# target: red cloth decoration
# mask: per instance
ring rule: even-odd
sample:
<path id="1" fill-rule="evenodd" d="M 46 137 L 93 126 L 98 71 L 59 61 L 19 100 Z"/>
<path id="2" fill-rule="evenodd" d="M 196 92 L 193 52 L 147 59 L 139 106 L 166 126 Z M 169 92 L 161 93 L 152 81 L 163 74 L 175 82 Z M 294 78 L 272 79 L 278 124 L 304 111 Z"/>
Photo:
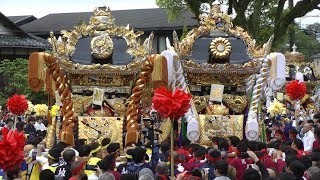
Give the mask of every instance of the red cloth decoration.
<path id="1" fill-rule="evenodd" d="M 176 120 L 182 117 L 189 110 L 190 106 L 190 101 L 192 97 L 190 93 L 186 93 L 179 89 L 176 89 L 173 93 L 165 88 L 166 87 L 162 87 L 157 89 L 156 88 L 154 96 L 152 100 L 154 109 L 164 118 L 171 118 L 172 120 Z"/>
<path id="2" fill-rule="evenodd" d="M 288 95 L 289 96 L 291 100 L 297 100 L 302 99 L 305 95 L 307 91 L 307 88 L 304 82 L 301 82 L 297 80 L 292 80 L 294 81 L 289 82 L 286 86 L 285 88 L 287 96 Z"/>
<path id="3" fill-rule="evenodd" d="M 211 156 L 208 154 L 206 154 L 206 156 L 207 160 L 211 163 L 215 162 L 222 159 L 220 158 L 222 157 L 216 157 L 216 158 Z"/>
<path id="4" fill-rule="evenodd" d="M 24 133 L 22 132 L 15 131 L 4 128 L 2 131 L 3 138 L 0 142 L 0 168 L 1 168 L 5 171 L 11 170 L 16 168 L 18 167 L 19 168 L 23 160 L 24 156 L 24 154 L 23 149 L 25 144 L 25 140 Z"/>
<path id="5" fill-rule="evenodd" d="M 25 113 L 28 108 L 28 102 L 25 96 L 23 95 L 18 95 L 16 94 L 14 95 L 8 99 L 7 104 L 7 108 L 8 106 L 9 111 L 16 115 L 21 115 Z"/>

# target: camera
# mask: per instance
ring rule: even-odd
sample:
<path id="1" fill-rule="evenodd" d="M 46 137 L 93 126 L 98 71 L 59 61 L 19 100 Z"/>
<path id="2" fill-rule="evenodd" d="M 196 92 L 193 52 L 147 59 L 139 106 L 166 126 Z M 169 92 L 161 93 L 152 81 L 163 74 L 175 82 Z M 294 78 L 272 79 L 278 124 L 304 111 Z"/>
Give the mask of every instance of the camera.
<path id="1" fill-rule="evenodd" d="M 86 165 L 85 170 L 97 171 L 97 166 L 95 165 Z"/>
<path id="2" fill-rule="evenodd" d="M 35 161 L 36 159 L 37 153 L 38 152 L 34 151 L 32 153 L 32 161 Z"/>

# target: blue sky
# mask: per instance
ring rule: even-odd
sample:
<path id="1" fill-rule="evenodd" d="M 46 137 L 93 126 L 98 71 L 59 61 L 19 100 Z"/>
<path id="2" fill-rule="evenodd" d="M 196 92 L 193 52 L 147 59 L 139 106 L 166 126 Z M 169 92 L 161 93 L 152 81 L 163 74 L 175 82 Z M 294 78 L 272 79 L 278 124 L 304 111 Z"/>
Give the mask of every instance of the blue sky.
<path id="1" fill-rule="evenodd" d="M 112 10 L 127 9 L 134 9 L 153 8 L 157 8 L 157 5 L 155 3 L 156 0 L 0 0 L 0 11 L 7 16 L 28 15 L 33 15 L 39 18 L 48 14 L 53 13 L 81 12 L 92 11 L 94 7 L 99 6 L 108 5 Z M 320 23 L 320 10 L 315 10 L 306 15 L 307 17 L 301 18 L 295 20 L 302 25 L 309 24 L 317 22 Z M 319 16 L 317 17 L 308 17 L 308 16 Z M 295 0 L 295 4 L 296 2 L 299 0 Z"/>
<path id="2" fill-rule="evenodd" d="M 39 18 L 48 14 L 53 13 L 79 12 L 92 11 L 95 6 L 101 6 L 105 5 L 109 6 L 112 10 L 127 9 L 134 9 L 153 8 L 157 8 L 156 3 L 155 5 L 155 0 L 0 0 L 0 11 L 7 16 L 26 15 L 33 15 Z"/>

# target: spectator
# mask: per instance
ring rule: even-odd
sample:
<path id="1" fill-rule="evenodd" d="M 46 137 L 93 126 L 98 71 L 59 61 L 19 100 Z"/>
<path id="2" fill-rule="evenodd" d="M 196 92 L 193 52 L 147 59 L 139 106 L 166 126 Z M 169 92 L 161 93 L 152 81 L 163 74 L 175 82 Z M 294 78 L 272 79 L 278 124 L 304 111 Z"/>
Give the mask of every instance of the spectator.
<path id="1" fill-rule="evenodd" d="M 316 126 L 320 128 L 320 119 L 319 117 L 316 121 Z M 316 114 L 314 117 L 315 119 Z"/>
<path id="2" fill-rule="evenodd" d="M 293 174 L 296 178 L 298 180 L 302 180 L 304 175 L 305 167 L 299 160 L 294 160 L 296 161 L 291 162 L 289 166 L 289 170 L 288 171 Z"/>
<path id="3" fill-rule="evenodd" d="M 1 129 L 6 129 L 11 130 L 14 124 L 14 120 L 10 118 L 9 118 L 5 120 L 5 126 Z"/>
<path id="4" fill-rule="evenodd" d="M 55 175 L 62 177 L 65 180 L 69 180 L 71 177 L 72 176 L 71 165 L 75 160 L 76 154 L 75 156 L 75 151 L 71 149 L 67 149 L 63 152 L 62 156 L 65 163 L 61 164 L 57 169 L 56 168 Z"/>
<path id="5" fill-rule="evenodd" d="M 306 155 L 305 151 L 304 153 L 304 149 L 303 142 L 299 139 L 295 139 L 294 141 L 293 139 L 292 146 L 291 144 L 292 149 L 297 151 L 298 155 L 299 158 L 304 155 Z"/>
<path id="6" fill-rule="evenodd" d="M 23 121 L 21 121 L 17 123 L 16 126 L 16 130 L 19 132 L 24 132 L 24 126 L 27 124 Z"/>
<path id="7" fill-rule="evenodd" d="M 316 163 L 320 161 L 320 152 L 314 151 L 311 153 L 312 166 L 316 166 Z"/>
<path id="8" fill-rule="evenodd" d="M 315 166 L 313 166 L 309 168 L 308 171 L 311 179 L 315 179 L 318 178 L 319 180 L 320 176 L 319 177 L 320 173 L 320 168 Z"/>
<path id="9" fill-rule="evenodd" d="M 106 157 L 97 163 L 98 167 L 101 169 L 102 173 L 108 172 L 109 173 L 113 174 L 116 180 L 120 180 L 121 176 L 120 172 L 114 171 L 115 167 L 115 161 L 114 156 L 110 155 L 107 155 Z"/>
<path id="10" fill-rule="evenodd" d="M 247 142 L 245 140 L 241 140 L 238 144 L 237 146 L 238 156 L 231 160 L 231 162 L 229 164 L 235 168 L 237 172 L 237 180 L 242 180 L 244 175 L 244 172 L 247 167 L 247 158 L 250 158 L 247 155 L 247 149 L 248 151 Z"/>
<path id="11" fill-rule="evenodd" d="M 140 176 L 138 180 L 154 180 L 153 176 L 152 176 L 148 174 L 143 174 L 145 175 Z"/>
<path id="12" fill-rule="evenodd" d="M 305 123 L 303 127 L 304 135 L 302 139 L 304 148 L 304 151 L 309 152 L 311 152 L 313 148 L 313 143 L 315 140 L 315 138 L 313 132 L 310 130 L 312 130 L 312 126 L 308 123 Z"/>
<path id="13" fill-rule="evenodd" d="M 34 140 L 34 139 L 36 135 L 36 130 L 34 126 L 35 122 L 35 118 L 31 116 L 31 117 L 28 118 L 28 122 L 25 128 L 25 132 L 27 136 L 27 138 L 29 142 Z"/>
<path id="14" fill-rule="evenodd" d="M 274 122 L 272 125 L 272 128 L 271 139 L 274 139 L 275 138 L 275 134 L 279 129 L 280 131 L 281 125 L 279 122 Z"/>
<path id="15" fill-rule="evenodd" d="M 148 168 L 143 168 L 139 173 L 138 177 L 140 178 L 141 177 L 145 175 L 148 175 L 154 179 L 154 176 L 152 171 Z"/>
<path id="16" fill-rule="evenodd" d="M 21 175 L 20 170 L 19 168 L 15 168 L 6 172 L 6 177 L 3 179 L 8 180 L 18 180 L 22 178 Z"/>
<path id="17" fill-rule="evenodd" d="M 297 178 L 291 173 L 286 172 L 279 174 L 279 175 L 278 179 L 281 180 L 297 180 Z"/>
<path id="18" fill-rule="evenodd" d="M 82 158 L 86 157 L 89 157 L 91 154 L 91 147 L 88 145 L 84 145 L 80 147 L 79 150 L 79 157 L 84 157 Z"/>
<path id="19" fill-rule="evenodd" d="M 110 143 L 106 149 L 108 154 L 111 155 L 112 155 L 116 158 L 115 159 L 119 156 L 120 156 L 120 144 L 118 143 Z"/>
<path id="20" fill-rule="evenodd" d="M 95 167 L 100 160 L 101 162 L 101 159 L 103 155 L 103 150 L 101 149 L 101 145 L 98 143 L 96 142 L 94 142 L 90 144 L 91 152 L 92 157 L 88 159 L 87 165 Z M 85 171 L 87 175 L 87 176 L 91 176 L 90 175 L 95 173 L 94 170 L 90 169 L 92 170 L 87 170 Z"/>
<path id="21" fill-rule="evenodd" d="M 106 172 L 104 173 L 100 176 L 98 180 L 115 180 L 115 176 L 114 178 L 113 174 Z"/>
<path id="22" fill-rule="evenodd" d="M 217 149 L 212 149 L 214 148 L 210 149 L 209 150 L 207 154 L 207 160 L 205 164 L 204 164 L 202 168 L 204 169 L 208 169 L 208 180 L 212 180 L 216 177 L 215 176 L 214 170 L 216 161 L 221 160 L 221 151 Z"/>
<path id="23" fill-rule="evenodd" d="M 69 180 L 80 180 L 85 179 L 86 175 L 85 174 L 85 163 L 81 161 L 74 161 L 76 162 L 72 162 L 71 166 L 71 170 L 72 176 Z"/>
<path id="24" fill-rule="evenodd" d="M 305 171 L 305 167 L 300 161 L 296 160 L 292 162 L 291 161 L 289 168 L 289 172 L 291 172 L 298 180 L 303 179 L 304 171 Z"/>
<path id="25" fill-rule="evenodd" d="M 290 129 L 289 132 L 289 138 L 290 140 L 294 140 L 297 139 L 298 134 L 299 134 L 297 130 L 294 128 L 292 129 Z"/>
<path id="26" fill-rule="evenodd" d="M 282 143 L 283 141 L 284 135 L 282 131 L 283 130 L 278 130 L 275 132 L 275 136 L 273 137 L 275 137 L 273 141 L 275 143 Z"/>
<path id="27" fill-rule="evenodd" d="M 49 166 L 46 168 L 52 171 L 54 174 L 56 170 L 59 166 L 59 160 L 60 154 L 62 151 L 62 149 L 57 149 L 58 148 L 54 149 L 50 149 L 48 153 L 48 162 Z"/>
<path id="28" fill-rule="evenodd" d="M 44 124 L 43 125 L 43 120 L 40 116 L 39 118 L 38 116 L 37 121 L 34 125 L 34 126 L 36 130 L 37 131 L 41 131 L 42 132 L 46 131 L 46 128 Z"/>
<path id="29" fill-rule="evenodd" d="M 313 120 L 308 120 L 307 123 L 309 123 L 311 125 L 312 129 L 315 125 Z"/>
<path id="30" fill-rule="evenodd" d="M 145 163 L 146 151 L 147 150 L 141 147 L 137 147 L 136 146 L 135 151 L 133 158 L 134 163 L 129 165 L 128 164 L 127 170 L 129 174 L 134 174 L 138 175 L 140 171 L 144 168 L 148 168 L 151 169 L 150 165 L 147 163 Z"/>
<path id="31" fill-rule="evenodd" d="M 320 127 L 316 127 L 315 129 L 314 127 L 314 133 L 315 141 L 313 143 L 312 149 L 315 150 L 320 150 L 320 142 L 319 144 L 320 138 Z"/>
<path id="32" fill-rule="evenodd" d="M 255 170 L 257 169 L 251 168 L 249 168 L 245 170 L 244 175 L 244 179 L 247 180 L 259 180 L 261 179 L 261 175 L 260 175 L 259 171 Z"/>
<path id="33" fill-rule="evenodd" d="M 155 179 L 158 180 L 169 180 L 169 175 L 168 177 L 169 169 L 168 165 L 164 162 L 161 162 L 157 164 L 156 169 L 156 173 L 157 175 Z M 145 168 L 145 169 L 150 171 L 153 172 L 149 169 Z M 140 170 L 139 177 L 141 172 Z"/>
<path id="34" fill-rule="evenodd" d="M 135 154 L 135 149 L 133 148 L 129 149 L 127 149 L 126 152 L 126 159 L 127 161 L 125 163 L 121 164 L 117 167 L 117 171 L 122 174 L 127 174 L 128 172 L 127 173 L 127 168 L 130 164 L 134 164 L 133 158 L 134 152 Z"/>
<path id="35" fill-rule="evenodd" d="M 170 146 L 168 142 L 167 141 L 163 141 L 160 145 L 160 148 L 161 152 L 159 156 L 160 156 L 160 161 L 163 162 L 168 162 L 168 158 L 170 153 L 169 150 L 170 150 Z"/>
<path id="36" fill-rule="evenodd" d="M 46 170 L 42 170 L 40 173 L 39 179 L 42 180 L 55 180 L 55 174 L 49 169 L 44 169 Z"/>
<path id="37" fill-rule="evenodd" d="M 227 176 L 228 172 L 228 165 L 226 161 L 222 160 L 218 160 L 217 162 L 216 160 L 214 172 L 216 177 L 215 180 L 229 180 L 231 179 Z"/>
<path id="38" fill-rule="evenodd" d="M 111 143 L 111 139 L 109 138 L 104 138 L 103 140 L 102 138 L 101 144 L 101 148 L 103 151 L 103 156 L 104 158 L 107 154 L 108 156 L 107 148 Z"/>

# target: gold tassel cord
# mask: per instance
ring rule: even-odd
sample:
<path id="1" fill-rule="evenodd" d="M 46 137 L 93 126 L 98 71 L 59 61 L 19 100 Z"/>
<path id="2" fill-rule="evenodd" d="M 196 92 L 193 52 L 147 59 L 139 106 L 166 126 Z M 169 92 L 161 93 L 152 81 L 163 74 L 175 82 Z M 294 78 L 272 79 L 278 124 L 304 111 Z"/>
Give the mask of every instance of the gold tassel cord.
<path id="1" fill-rule="evenodd" d="M 73 102 L 71 98 L 71 91 L 67 84 L 67 77 L 63 74 L 57 61 L 55 57 L 45 53 L 40 53 L 39 52 L 31 54 L 30 58 L 34 59 L 38 58 L 38 60 L 44 60 L 43 62 L 46 64 L 47 68 L 48 74 L 51 74 L 52 78 L 55 83 L 56 84 L 52 87 L 56 87 L 62 100 L 63 105 L 62 106 L 62 110 L 61 110 L 63 118 L 62 125 L 62 129 L 60 135 L 62 135 L 60 140 L 72 145 L 74 144 L 73 131 L 74 124 L 75 120 L 73 109 Z"/>

